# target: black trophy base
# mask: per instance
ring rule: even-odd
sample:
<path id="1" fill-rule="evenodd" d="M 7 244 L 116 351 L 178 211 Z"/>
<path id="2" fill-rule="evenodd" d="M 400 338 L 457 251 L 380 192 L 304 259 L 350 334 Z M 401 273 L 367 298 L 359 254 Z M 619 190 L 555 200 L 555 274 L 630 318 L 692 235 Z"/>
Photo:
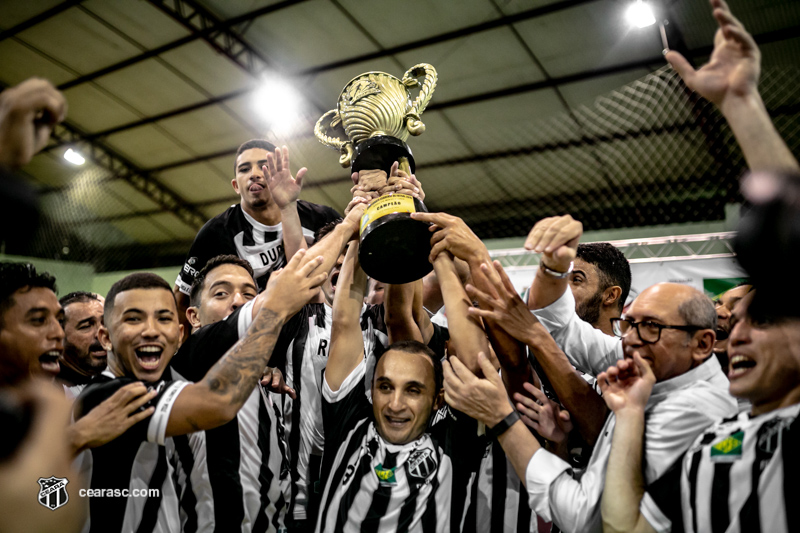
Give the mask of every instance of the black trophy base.
<path id="1" fill-rule="evenodd" d="M 408 163 L 411 173 L 415 173 L 415 161 L 410 149 L 406 143 L 397 138 L 389 136 L 376 136 L 363 141 L 356 146 L 350 172 L 375 169 L 384 170 L 388 176 L 394 162 L 404 158 Z"/>
<path id="2" fill-rule="evenodd" d="M 359 260 L 362 268 L 367 275 L 384 283 L 393 284 L 401 284 L 416 281 L 432 271 L 433 267 L 429 260 L 431 249 L 430 240 L 432 235 L 429 230 L 430 224 L 412 219 L 409 213 L 393 213 L 382 217 L 367 225 L 360 237 Z M 421 200 L 414 199 L 415 208 L 419 212 L 428 212 Z"/>

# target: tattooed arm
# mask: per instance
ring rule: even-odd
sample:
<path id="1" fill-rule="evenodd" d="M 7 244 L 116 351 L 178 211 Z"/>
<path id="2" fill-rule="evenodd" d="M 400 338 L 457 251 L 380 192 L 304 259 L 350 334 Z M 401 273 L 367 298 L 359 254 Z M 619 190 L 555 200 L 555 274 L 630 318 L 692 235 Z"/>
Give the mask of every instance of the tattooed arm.
<path id="1" fill-rule="evenodd" d="M 186 386 L 177 397 L 170 413 L 165 436 L 173 436 L 217 427 L 233 419 L 259 381 L 269 360 L 283 324 L 306 303 L 319 292 L 319 287 L 328 274 L 318 271 L 323 257 L 317 257 L 304 261 L 305 251 L 300 249 L 291 259 L 285 268 L 272 274 L 268 283 L 263 304 L 246 334 L 212 367 L 200 382 Z"/>

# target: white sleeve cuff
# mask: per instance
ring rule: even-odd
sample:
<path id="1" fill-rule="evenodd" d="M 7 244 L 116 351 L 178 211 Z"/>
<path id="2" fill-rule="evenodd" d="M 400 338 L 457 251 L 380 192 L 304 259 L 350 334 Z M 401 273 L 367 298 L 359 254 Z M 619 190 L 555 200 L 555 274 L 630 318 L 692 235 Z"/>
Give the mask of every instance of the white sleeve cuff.
<path id="1" fill-rule="evenodd" d="M 671 533 L 671 522 L 662 512 L 655 502 L 647 492 L 645 492 L 640 503 L 640 511 L 652 528 L 654 529 L 659 533 Z"/>
<path id="2" fill-rule="evenodd" d="M 327 376 L 323 379 L 322 394 L 324 399 L 329 403 L 336 403 L 352 391 L 365 377 L 367 365 L 366 359 L 362 359 L 358 366 L 354 368 L 352 372 L 347 377 L 343 382 L 337 391 L 332 391 L 327 381 Z"/>
<path id="3" fill-rule="evenodd" d="M 571 290 L 568 286 L 561 297 L 546 307 L 531 311 L 548 331 L 552 331 L 567 326 L 570 320 L 575 313 L 575 300 Z"/>
<path id="4" fill-rule="evenodd" d="M 572 471 L 569 464 L 546 450 L 540 448 L 533 455 L 526 469 L 526 484 L 530 507 L 546 521 L 552 521 L 552 514 L 550 510 L 550 493 L 554 481 L 565 472 Z"/>
<path id="5" fill-rule="evenodd" d="M 191 286 L 185 283 L 181 278 L 181 274 L 179 273 L 175 283 L 180 292 L 190 297 Z"/>
<path id="6" fill-rule="evenodd" d="M 147 434 L 147 441 L 156 443 L 163 446 L 165 442 L 165 435 L 171 410 L 176 400 L 180 393 L 189 383 L 184 381 L 177 381 L 168 385 L 167 389 L 163 394 L 155 407 L 155 411 L 151 417 L 148 425 Z"/>
<path id="7" fill-rule="evenodd" d="M 239 312 L 237 328 L 238 328 L 238 335 L 240 339 L 244 337 L 246 333 L 253 321 L 253 308 L 256 299 L 253 299 L 244 304 Z"/>

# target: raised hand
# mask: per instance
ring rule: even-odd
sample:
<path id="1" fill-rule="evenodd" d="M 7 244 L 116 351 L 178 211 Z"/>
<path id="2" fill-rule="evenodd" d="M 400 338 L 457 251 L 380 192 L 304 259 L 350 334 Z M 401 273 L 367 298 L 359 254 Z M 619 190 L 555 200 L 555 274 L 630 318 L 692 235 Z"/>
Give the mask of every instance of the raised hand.
<path id="1" fill-rule="evenodd" d="M 516 340 L 525 344 L 530 344 L 531 331 L 538 322 L 525 303 L 517 293 L 508 276 L 498 261 L 493 264 L 481 263 L 481 269 L 489 280 L 495 293 L 489 294 L 478 289 L 471 284 L 467 284 L 465 288 L 472 301 L 477 301 L 480 307 L 470 307 L 468 311 L 470 315 L 492 320 Z"/>
<path id="2" fill-rule="evenodd" d="M 575 259 L 579 240 L 583 232 L 582 224 L 569 215 L 549 217 L 537 222 L 530 232 L 524 244 L 525 249 L 543 254 L 544 263 L 546 267 L 561 272 L 566 272 L 570 263 Z"/>
<path id="3" fill-rule="evenodd" d="M 395 162 L 391 168 L 390 175 L 385 186 L 380 191 L 380 196 L 393 193 L 410 195 L 424 202 L 425 195 L 420 183 L 413 174 L 409 176 L 405 171 L 399 169 L 399 163 Z"/>
<path id="4" fill-rule="evenodd" d="M 569 412 L 560 408 L 558 404 L 549 399 L 542 390 L 536 387 L 531 383 L 526 383 L 522 386 L 533 398 L 519 393 L 514 393 L 514 401 L 524 423 L 550 442 L 563 443 L 572 430 L 573 426 Z"/>
<path id="5" fill-rule="evenodd" d="M 713 15 L 719 26 L 714 39 L 714 48 L 708 63 L 696 71 L 680 53 L 671 51 L 666 54 L 666 59 L 679 74 L 688 87 L 716 105 L 722 107 L 730 97 L 744 97 L 754 94 L 757 90 L 757 85 L 760 74 L 760 53 L 754 40 L 741 23 L 735 18 L 724 0 L 711 0 Z"/>
<path id="6" fill-rule="evenodd" d="M 285 145 L 281 148 L 276 148 L 274 153 L 267 153 L 267 164 L 262 167 L 272 198 L 281 210 L 298 199 L 302 188 L 302 180 L 308 170 L 304 167 L 298 170 L 296 177 L 293 177 L 290 170 L 289 155 L 289 148 Z"/>
<path id="7" fill-rule="evenodd" d="M 12 168 L 18 168 L 28 163 L 35 154 L 45 147 L 54 126 L 65 119 L 67 107 L 66 99 L 49 81 L 38 78 L 31 78 L 0 93 L 0 165 Z"/>
<path id="8" fill-rule="evenodd" d="M 624 409 L 633 409 L 644 410 L 656 379 L 652 369 L 638 354 L 634 354 L 633 359 L 627 359 L 621 360 L 614 366 L 609 367 L 606 371 L 599 374 L 597 380 L 601 390 L 603 398 L 609 408 L 616 413 Z"/>
<path id="9" fill-rule="evenodd" d="M 432 250 L 429 258 L 432 264 L 441 251 L 447 250 L 455 257 L 470 263 L 487 255 L 485 246 L 466 224 L 460 218 L 443 213 L 426 213 L 419 212 L 410 214 L 413 219 L 434 224 L 430 229 L 434 233 L 431 239 Z"/>
<path id="10" fill-rule="evenodd" d="M 457 357 L 453 356 L 443 363 L 445 401 L 452 407 L 481 422 L 485 423 L 487 427 L 494 427 L 514 410 L 508 399 L 505 387 L 500 376 L 484 353 L 480 352 L 478 356 L 478 363 L 486 378 L 482 379 L 473 374 Z"/>
<path id="11" fill-rule="evenodd" d="M 306 250 L 301 249 L 291 258 L 285 267 L 271 274 L 265 292 L 265 301 L 264 306 L 275 311 L 282 311 L 287 316 L 291 316 L 298 312 L 303 306 L 319 293 L 321 284 L 327 279 L 327 272 L 320 272 L 319 268 L 325 258 L 321 256 L 306 258 Z"/>

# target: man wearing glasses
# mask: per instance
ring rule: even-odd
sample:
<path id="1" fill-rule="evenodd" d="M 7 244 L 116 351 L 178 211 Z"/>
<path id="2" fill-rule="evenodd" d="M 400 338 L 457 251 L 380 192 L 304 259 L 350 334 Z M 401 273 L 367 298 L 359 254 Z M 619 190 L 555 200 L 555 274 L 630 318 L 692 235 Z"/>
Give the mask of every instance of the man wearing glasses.
<path id="1" fill-rule="evenodd" d="M 727 391 L 728 383 L 716 358 L 712 357 L 717 317 L 713 304 L 704 294 L 686 285 L 667 283 L 652 286 L 640 294 L 623 317 L 612 321 L 617 338 L 607 336 L 576 317 L 574 300 L 567 286 L 566 275 L 536 275 L 533 287 L 535 302 L 547 302 L 535 314 L 561 347 L 572 364 L 595 376 L 623 357 L 630 360 L 636 353 L 652 367 L 657 381 L 645 410 L 644 483 L 649 486 L 661 478 L 684 453 L 699 434 L 717 419 L 736 415 L 737 404 Z M 521 423 L 513 423 L 498 440 L 526 487 L 533 510 L 546 521 L 552 521 L 564 531 L 602 531 L 600 508 L 606 469 L 616 418 L 612 413 L 603 426 L 585 472 L 578 481 L 568 463 L 543 449 Z M 450 406 L 492 427 L 513 411 L 501 382 L 491 379 L 480 380 L 460 369 L 457 381 L 445 375 L 445 388 Z M 546 267 L 556 272 L 567 272 L 583 228 L 569 216 L 557 220 L 531 248 L 542 252 Z M 486 406 L 479 413 L 471 406 Z"/>

